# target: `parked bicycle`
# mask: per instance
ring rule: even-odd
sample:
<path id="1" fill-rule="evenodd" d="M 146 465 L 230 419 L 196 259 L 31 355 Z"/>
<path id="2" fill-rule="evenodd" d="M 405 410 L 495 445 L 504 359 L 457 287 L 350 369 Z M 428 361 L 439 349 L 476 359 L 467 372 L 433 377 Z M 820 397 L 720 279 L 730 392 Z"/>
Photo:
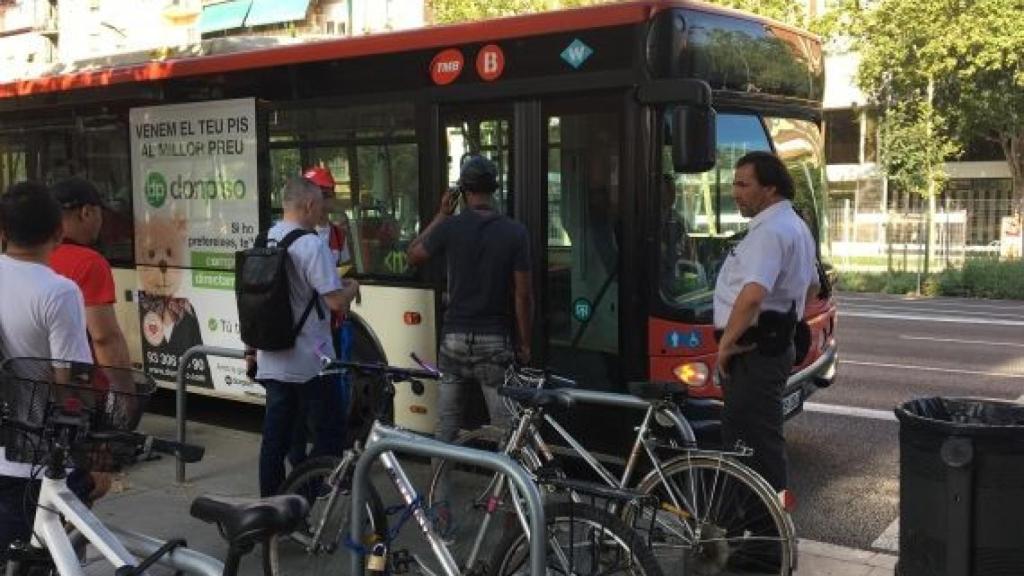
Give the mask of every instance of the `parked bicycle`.
<path id="1" fill-rule="evenodd" d="M 672 382 L 642 382 L 629 385 L 630 395 L 578 389 L 571 380 L 529 369 L 510 367 L 503 390 L 498 391 L 512 400 L 509 406 L 514 416 L 509 432 L 486 427 L 460 435 L 457 444 L 503 451 L 534 472 L 555 465 L 554 448 L 542 436 L 541 429 L 553 431 L 562 443 L 608 486 L 632 489 L 659 499 L 649 541 L 665 574 L 724 575 L 789 574 L 796 569 L 796 540 L 791 518 L 783 506 L 782 499 L 761 476 L 740 461 L 752 452 L 742 446 L 732 451 L 701 450 L 697 445 L 694 428 L 712 428 L 717 422 L 690 422 L 683 416 L 680 406 L 707 408 L 716 401 L 688 397 L 685 385 Z M 496 539 L 488 534 L 493 518 L 516 505 L 503 478 L 478 468 L 446 462 L 436 468 L 427 502 L 432 507 L 444 506 L 457 527 L 476 531 L 468 561 L 474 562 L 483 547 Z M 571 414 L 572 409 L 556 402 L 522 402 L 524 388 L 554 391 L 575 401 L 636 410 L 643 414 L 620 476 L 612 473 L 551 415 L 558 410 Z M 626 506 L 619 511 L 626 520 L 638 512 Z M 644 459 L 649 468 L 644 475 L 639 474 Z"/>
<path id="2" fill-rule="evenodd" d="M 352 506 L 352 484 L 355 465 L 363 451 L 358 443 L 340 459 L 325 457 L 308 461 L 291 472 L 281 492 L 301 495 L 310 501 L 310 513 L 305 524 L 293 533 L 273 538 L 267 550 L 267 563 L 276 576 L 315 576 L 340 573 L 348 562 L 347 548 L 369 555 L 367 566 L 373 570 L 400 573 L 417 566 L 426 575 L 495 574 L 507 576 L 524 571 L 529 530 L 524 511 L 520 510 L 505 537 L 494 549 L 495 562 L 489 565 L 467 565 L 452 554 L 449 541 L 439 532 L 435 510 L 426 505 L 395 455 L 385 451 L 379 460 L 402 503 L 390 510 L 385 507 L 379 494 L 373 489 L 366 503 L 370 538 L 356 541 L 347 533 Z M 661 576 L 657 565 L 639 534 L 617 517 L 598 507 L 585 503 L 553 502 L 544 506 L 549 569 L 566 574 L 608 574 L 625 573 L 641 576 Z M 331 361 L 325 365 L 325 372 L 344 371 L 375 377 L 382 389 L 375 423 L 367 440 L 367 448 L 377 441 L 381 430 L 393 428 L 380 421 L 392 401 L 395 383 L 409 382 L 414 386 L 422 386 L 421 380 L 437 380 L 441 374 L 422 363 L 418 370 L 375 364 Z M 433 554 L 436 564 L 432 565 L 418 555 L 394 548 L 398 532 L 409 518 L 414 520 Z M 390 516 L 399 517 L 391 528 Z"/>
<path id="3" fill-rule="evenodd" d="M 15 543 L 6 552 L 6 576 L 84 575 L 75 545 L 91 544 L 113 566 L 119 576 L 138 576 L 157 563 L 181 573 L 202 576 L 236 576 L 241 558 L 278 532 L 291 532 L 302 522 L 308 509 L 305 500 L 296 496 L 253 499 L 200 496 L 191 503 L 192 516 L 217 525 L 229 548 L 224 562 L 188 548 L 183 539 L 164 541 L 104 524 L 67 486 L 68 468 L 110 473 L 154 452 L 175 455 L 190 463 L 202 460 L 203 448 L 135 433 L 136 428 L 156 383 L 144 372 L 48 359 L 13 358 L 0 363 L 0 443 L 8 460 L 27 464 L 42 477 L 36 502 L 26 495 L 27 509 L 35 512 L 31 541 Z"/>

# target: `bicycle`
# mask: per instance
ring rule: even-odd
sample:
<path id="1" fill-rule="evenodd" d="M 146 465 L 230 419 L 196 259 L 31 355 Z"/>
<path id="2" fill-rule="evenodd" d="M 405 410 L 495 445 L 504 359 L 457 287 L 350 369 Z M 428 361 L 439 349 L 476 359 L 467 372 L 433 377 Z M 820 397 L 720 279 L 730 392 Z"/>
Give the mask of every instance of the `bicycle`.
<path id="1" fill-rule="evenodd" d="M 508 432 L 486 427 L 461 434 L 456 444 L 503 451 L 531 471 L 552 467 L 556 461 L 553 448 L 539 433 L 544 423 L 609 487 L 630 488 L 642 494 L 656 496 L 659 500 L 653 529 L 647 537 L 666 574 L 695 574 L 701 576 L 736 574 L 791 574 L 796 568 L 796 540 L 792 520 L 783 505 L 784 495 L 779 495 L 753 470 L 739 461 L 752 452 L 742 445 L 733 451 L 699 450 L 694 429 L 709 429 L 718 423 L 710 421 L 690 422 L 681 414 L 680 405 L 709 409 L 716 400 L 688 398 L 685 385 L 672 382 L 643 382 L 630 384 L 630 395 L 578 389 L 574 381 L 531 369 L 510 367 L 501 394 L 512 398 L 509 407 L 514 416 Z M 620 477 L 615 476 L 550 414 L 555 404 L 522 404 L 517 389 L 553 390 L 575 401 L 643 411 L 643 415 Z M 446 503 L 454 520 L 478 527 L 470 560 L 477 558 L 493 515 L 517 499 L 507 496 L 503 478 L 468 466 L 452 466 L 446 462 L 436 467 L 428 495 L 428 505 L 437 506 L 445 500 L 444 487 L 473 497 Z M 643 455 L 651 469 L 634 481 Z M 626 519 L 637 512 L 625 507 L 618 512 Z"/>
<path id="2" fill-rule="evenodd" d="M 300 465 L 286 479 L 281 492 L 302 495 L 310 500 L 310 513 L 305 525 L 294 533 L 273 538 L 267 550 L 267 562 L 276 576 L 313 576 L 336 573 L 344 561 L 337 552 L 347 547 L 369 554 L 368 567 L 374 571 L 405 572 L 414 564 L 427 575 L 436 574 L 421 557 L 403 550 L 394 551 L 391 546 L 403 524 L 412 517 L 418 525 L 445 576 L 490 572 L 474 566 L 472 571 L 457 562 L 445 538 L 439 533 L 434 510 L 425 505 L 394 454 L 384 451 L 379 460 L 401 499 L 401 504 L 389 512 L 402 514 L 395 528 L 388 529 L 388 514 L 378 493 L 371 489 L 366 508 L 373 536 L 371 541 L 355 542 L 344 532 L 352 507 L 352 487 L 354 466 L 364 451 L 359 442 L 341 458 L 319 458 Z M 660 576 L 660 572 L 639 536 L 615 516 L 594 507 L 553 503 L 544 507 L 549 560 L 554 569 L 576 574 L 603 573 L 614 567 L 643 576 Z M 437 380 L 441 374 L 412 356 L 421 365 L 420 369 L 399 368 L 378 364 L 331 361 L 325 364 L 325 371 L 344 370 L 377 378 L 382 386 L 376 420 L 367 440 L 366 449 L 378 440 L 380 430 L 397 430 L 379 420 L 394 395 L 394 384 L 411 381 L 415 387 L 422 385 L 421 380 Z M 501 575 L 513 574 L 520 568 L 528 530 L 524 511 L 520 508 L 517 523 L 496 554 L 504 558 Z M 576 560 L 587 560 L 585 565 L 577 565 Z M 413 439 L 412 433 L 401 432 Z"/>
<path id="3" fill-rule="evenodd" d="M 254 499 L 200 496 L 192 502 L 190 513 L 198 519 L 217 525 L 230 546 L 224 562 L 188 548 L 183 539 L 164 541 L 104 524 L 67 486 L 68 467 L 99 472 L 113 472 L 139 459 L 158 453 L 179 456 L 187 462 L 199 462 L 205 453 L 203 447 L 170 441 L 134 432 L 156 383 L 143 372 L 49 359 L 13 358 L 0 363 L 0 442 L 8 461 L 31 465 L 34 475 L 43 474 L 36 503 L 25 503 L 36 507 L 30 542 L 14 542 L 6 552 L 5 571 L 6 576 L 84 575 L 76 549 L 90 543 L 112 564 L 118 576 L 138 576 L 155 564 L 198 576 L 236 576 L 241 558 L 278 531 L 293 531 L 306 514 L 306 501 L 294 496 Z"/>

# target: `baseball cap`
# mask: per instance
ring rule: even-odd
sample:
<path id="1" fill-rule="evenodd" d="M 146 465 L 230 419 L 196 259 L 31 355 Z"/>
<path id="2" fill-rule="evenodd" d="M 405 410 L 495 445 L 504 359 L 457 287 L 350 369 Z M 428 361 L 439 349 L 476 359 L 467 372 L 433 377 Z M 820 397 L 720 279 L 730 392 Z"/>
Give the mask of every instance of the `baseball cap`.
<path id="1" fill-rule="evenodd" d="M 493 192 L 497 187 L 497 169 L 494 163 L 485 157 L 478 155 L 473 155 L 466 158 L 462 165 L 458 182 L 459 185 L 474 191 L 480 191 Z"/>
<path id="2" fill-rule="evenodd" d="M 332 174 L 328 168 L 319 166 L 313 166 L 304 171 L 303 176 L 321 188 L 330 188 L 332 193 L 333 193 L 336 184 Z"/>
<path id="3" fill-rule="evenodd" d="M 104 206 L 98 190 L 94 184 L 88 180 L 78 177 L 73 177 L 58 182 L 51 187 L 52 194 L 64 210 L 79 208 L 85 206 Z"/>

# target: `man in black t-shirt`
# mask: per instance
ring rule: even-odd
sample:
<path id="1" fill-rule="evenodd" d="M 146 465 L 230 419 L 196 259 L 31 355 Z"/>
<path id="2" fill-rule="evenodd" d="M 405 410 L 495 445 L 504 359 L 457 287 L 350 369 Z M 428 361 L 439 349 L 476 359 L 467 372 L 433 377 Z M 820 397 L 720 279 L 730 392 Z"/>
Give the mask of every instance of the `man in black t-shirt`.
<path id="1" fill-rule="evenodd" d="M 430 224 L 410 245 L 407 258 L 413 266 L 443 254 L 447 265 L 448 303 L 444 317 L 439 362 L 443 377 L 439 390 L 437 439 L 451 442 L 460 428 L 468 385 L 475 380 L 481 387 L 493 425 L 506 426 L 510 418 L 496 390 L 502 384 L 505 371 L 516 355 L 521 363 L 529 363 L 533 305 L 528 239 L 526 227 L 496 212 L 493 195 L 497 187 L 497 169 L 491 161 L 481 156 L 471 156 L 463 163 L 457 190 L 444 193 L 437 215 Z M 458 215 L 452 216 L 460 193 L 465 195 L 465 206 Z"/>

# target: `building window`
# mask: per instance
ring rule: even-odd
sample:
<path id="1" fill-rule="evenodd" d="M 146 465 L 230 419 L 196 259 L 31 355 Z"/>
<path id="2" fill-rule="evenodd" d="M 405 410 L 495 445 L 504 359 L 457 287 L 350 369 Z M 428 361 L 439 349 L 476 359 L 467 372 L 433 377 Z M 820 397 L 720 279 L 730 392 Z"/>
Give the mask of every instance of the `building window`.
<path id="1" fill-rule="evenodd" d="M 824 116 L 826 128 L 826 140 L 825 144 L 827 163 L 832 164 L 856 164 L 860 162 L 860 123 L 859 114 L 852 109 L 826 111 Z"/>
<path id="2" fill-rule="evenodd" d="M 332 35 L 335 34 L 336 26 L 335 22 L 331 21 L 327 21 L 325 24 L 325 30 L 326 34 Z"/>

